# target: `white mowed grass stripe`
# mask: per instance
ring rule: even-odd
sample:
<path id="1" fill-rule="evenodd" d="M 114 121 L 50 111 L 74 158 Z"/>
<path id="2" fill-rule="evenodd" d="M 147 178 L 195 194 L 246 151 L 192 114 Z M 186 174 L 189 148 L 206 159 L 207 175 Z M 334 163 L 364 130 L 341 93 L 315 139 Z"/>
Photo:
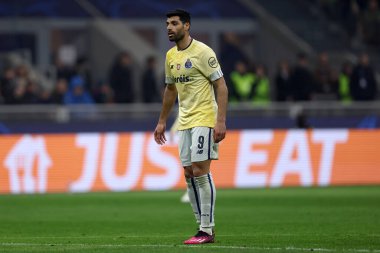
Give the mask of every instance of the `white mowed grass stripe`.
<path id="1" fill-rule="evenodd" d="M 134 245 L 122 244 L 80 244 L 46 243 L 22 243 L 4 242 L 0 244 L 2 246 L 9 246 L 22 247 L 26 246 L 30 247 L 43 246 L 49 247 L 54 246 L 79 247 L 86 248 L 97 248 L 101 247 L 108 248 L 134 248 L 138 247 L 145 248 L 159 247 L 164 248 L 179 248 L 177 247 L 186 248 L 192 247 L 197 248 L 227 249 L 255 250 L 276 250 L 281 251 L 285 250 L 290 252 L 299 251 L 304 251 L 311 252 L 309 251 L 320 252 L 337 252 L 342 251 L 346 252 L 363 253 L 380 253 L 380 249 L 338 249 L 316 248 L 310 248 L 288 247 L 283 248 L 277 247 L 265 247 L 243 246 L 214 245 L 206 244 L 208 245 L 196 245 L 192 246 L 188 245 L 177 245 L 155 244 L 140 245 L 138 244 Z"/>

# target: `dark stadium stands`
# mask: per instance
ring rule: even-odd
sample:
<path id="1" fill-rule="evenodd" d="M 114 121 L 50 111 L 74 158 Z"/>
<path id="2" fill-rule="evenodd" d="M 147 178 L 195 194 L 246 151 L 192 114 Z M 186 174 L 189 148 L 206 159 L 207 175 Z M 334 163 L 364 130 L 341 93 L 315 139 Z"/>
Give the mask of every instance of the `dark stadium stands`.
<path id="1" fill-rule="evenodd" d="M 194 17 L 220 18 L 237 17 L 252 17 L 252 14 L 236 1 L 219 1 L 215 0 L 207 1 L 200 0 L 188 1 L 180 1 L 182 2 L 163 0 L 144 0 L 136 2 L 137 1 L 112 0 L 108 1 L 98 0 L 94 0 L 90 2 L 95 5 L 100 10 L 109 17 L 118 18 L 136 18 L 162 17 L 169 9 L 183 8 L 192 13 Z"/>
<path id="2" fill-rule="evenodd" d="M 348 44 L 347 39 L 342 31 L 331 26 L 331 23 L 318 13 L 308 1 L 298 0 L 258 0 L 257 2 L 261 4 L 265 9 L 280 20 L 300 37 L 309 43 L 314 48 L 317 50 L 342 50 L 347 48 Z"/>
<path id="3" fill-rule="evenodd" d="M 11 17 L 45 17 L 54 18 L 58 17 L 65 18 L 85 18 L 91 16 L 74 0 L 20 0 L 14 1 L 0 0 L 0 18 Z"/>
<path id="4" fill-rule="evenodd" d="M 245 60 L 249 72 L 257 75 L 257 67 L 262 66 L 269 84 L 268 105 L 261 107 L 248 101 L 232 101 L 229 129 L 298 128 L 299 124 L 313 128 L 378 128 L 380 123 L 379 112 L 379 92 L 373 92 L 373 96 L 365 102 L 355 99 L 352 89 L 343 90 L 351 85 L 352 74 L 341 71 L 344 64 L 348 64 L 351 70 L 356 67 L 360 53 L 367 51 L 369 58 L 369 68 L 373 69 L 380 91 L 379 72 L 380 60 L 377 44 L 373 49 L 364 47 L 353 48 L 344 27 L 316 0 L 196 0 L 192 1 L 146 0 L 135 1 L 117 0 L 0 0 L 0 133 L 80 131 L 132 131 L 139 130 L 150 131 L 154 126 L 158 112 L 160 95 L 151 106 L 143 103 L 142 95 L 143 91 L 135 92 L 131 104 L 126 105 L 116 101 L 114 94 L 118 92 L 109 83 L 109 70 L 120 52 L 130 52 L 132 59 L 131 73 L 133 77 L 129 83 L 135 87 L 142 87 L 140 77 L 144 64 L 145 54 L 155 54 L 159 62 L 170 45 L 165 33 L 161 33 L 165 28 L 165 13 L 170 9 L 183 8 L 192 13 L 194 38 L 201 40 L 215 48 L 231 93 L 234 89 L 230 77 L 238 60 Z M 86 80 L 85 87 L 97 103 L 91 108 L 91 117 L 73 117 L 76 113 L 87 116 L 81 108 L 71 108 L 63 104 L 62 97 L 67 91 L 71 78 L 77 74 Z M 312 87 L 310 96 L 302 102 L 295 99 L 292 75 L 296 66 L 296 55 L 301 52 L 307 54 L 308 63 L 306 67 L 312 78 L 308 84 Z M 277 83 L 277 75 L 287 84 L 284 89 L 287 95 L 280 100 L 277 95 L 281 89 Z M 281 61 L 288 63 L 288 72 L 284 73 L 276 68 Z M 161 80 L 163 69 L 157 68 L 157 87 L 162 88 Z M 62 61 L 61 56 L 73 53 L 73 61 Z M 297 119 L 298 113 L 304 113 L 308 117 Z M 350 95 L 346 101 L 342 99 L 345 93 Z M 265 15 L 261 15 L 257 9 L 262 10 Z M 136 50 L 140 44 L 147 45 Z M 260 8 L 252 7 L 252 2 Z M 281 33 L 281 28 L 287 32 Z"/>
<path id="5" fill-rule="evenodd" d="M 234 18 L 252 17 L 252 14 L 236 1 L 216 1 L 218 0 L 205 1 L 199 0 L 178 2 L 165 0 L 146 0 L 138 1 L 112 0 L 105 1 L 103 0 L 93 0 L 88 2 L 108 18 L 151 18 L 162 17 L 168 10 L 178 8 L 184 8 L 193 13 L 193 17 L 222 18 L 236 17 Z M 20 0 L 14 1 L 0 0 L 0 17 L 29 17 L 74 18 L 87 18 L 91 16 L 87 10 L 75 0 Z"/>

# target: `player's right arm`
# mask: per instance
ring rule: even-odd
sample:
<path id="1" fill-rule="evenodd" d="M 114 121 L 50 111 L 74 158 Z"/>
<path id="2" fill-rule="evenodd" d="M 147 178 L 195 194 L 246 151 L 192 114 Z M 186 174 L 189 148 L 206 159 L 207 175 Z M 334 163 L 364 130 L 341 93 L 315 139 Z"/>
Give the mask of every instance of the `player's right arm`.
<path id="1" fill-rule="evenodd" d="M 157 144 L 163 145 L 166 141 L 165 133 L 166 127 L 166 122 L 177 97 L 177 90 L 175 85 L 173 84 L 167 84 L 165 88 L 163 99 L 163 103 L 158 123 L 154 132 L 154 137 Z"/>

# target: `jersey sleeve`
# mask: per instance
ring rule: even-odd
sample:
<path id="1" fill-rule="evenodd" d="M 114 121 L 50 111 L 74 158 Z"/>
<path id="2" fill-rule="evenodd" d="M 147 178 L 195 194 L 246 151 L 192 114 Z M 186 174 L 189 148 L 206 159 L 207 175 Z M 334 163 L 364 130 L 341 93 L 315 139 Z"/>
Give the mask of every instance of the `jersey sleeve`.
<path id="1" fill-rule="evenodd" d="M 175 82 L 172 74 L 171 73 L 171 68 L 168 54 L 166 55 L 165 64 L 165 83 L 168 84 L 174 84 Z"/>
<path id="2" fill-rule="evenodd" d="M 216 56 L 214 52 L 211 48 L 206 48 L 208 49 L 203 50 L 201 58 L 200 66 L 200 70 L 204 76 L 208 78 L 210 81 L 214 81 L 222 77 L 223 75 L 222 71 Z"/>

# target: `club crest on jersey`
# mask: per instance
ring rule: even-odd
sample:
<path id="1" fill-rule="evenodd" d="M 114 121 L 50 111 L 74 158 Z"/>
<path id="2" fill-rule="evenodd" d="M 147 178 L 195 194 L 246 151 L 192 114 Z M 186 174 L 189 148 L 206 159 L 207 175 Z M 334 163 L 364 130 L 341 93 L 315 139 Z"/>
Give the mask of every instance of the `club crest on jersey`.
<path id="1" fill-rule="evenodd" d="M 181 64 L 177 64 L 177 70 L 180 70 L 181 66 Z"/>
<path id="2" fill-rule="evenodd" d="M 190 59 L 187 59 L 186 63 L 185 61 L 185 68 L 188 69 L 192 68 L 192 61 L 191 63 Z"/>

